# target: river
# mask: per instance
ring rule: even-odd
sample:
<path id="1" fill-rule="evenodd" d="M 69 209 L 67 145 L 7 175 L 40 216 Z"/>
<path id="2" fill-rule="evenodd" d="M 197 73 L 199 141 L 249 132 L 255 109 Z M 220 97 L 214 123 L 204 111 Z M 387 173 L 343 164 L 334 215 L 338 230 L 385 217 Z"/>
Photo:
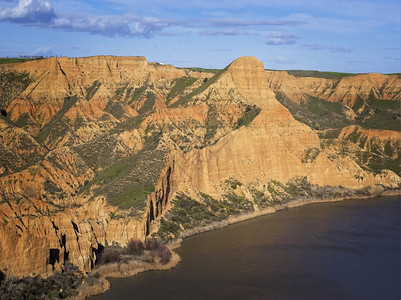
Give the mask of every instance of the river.
<path id="1" fill-rule="evenodd" d="M 118 300 L 129 299 L 374 299 L 400 299 L 400 196 L 380 198 L 347 200 L 342 202 L 313 204 L 275 213 L 232 225 L 226 228 L 202 234 L 186 239 L 177 251 L 183 257 L 180 263 L 174 270 L 146 272 L 131 278 L 110 279 L 111 289 L 103 295 L 93 298 Z"/>

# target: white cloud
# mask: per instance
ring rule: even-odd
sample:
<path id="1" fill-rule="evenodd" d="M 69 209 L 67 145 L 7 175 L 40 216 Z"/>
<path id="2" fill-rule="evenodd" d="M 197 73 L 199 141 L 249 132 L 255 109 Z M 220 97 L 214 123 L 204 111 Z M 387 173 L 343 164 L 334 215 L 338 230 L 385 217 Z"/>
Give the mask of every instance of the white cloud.
<path id="1" fill-rule="evenodd" d="M 198 32 L 203 36 L 211 36 L 224 35 L 228 35 L 233 36 L 242 34 L 237 30 L 231 29 L 227 29 L 225 30 L 205 30 Z"/>
<path id="2" fill-rule="evenodd" d="M 53 55 L 53 51 L 51 47 L 46 47 L 42 46 L 44 47 L 40 47 L 36 49 L 33 53 L 34 56 L 51 56 Z"/>
<path id="3" fill-rule="evenodd" d="M 295 44 L 298 37 L 295 35 L 290 33 L 284 32 L 273 32 L 275 33 L 270 33 L 266 39 L 265 38 L 265 43 L 269 45 L 282 45 L 286 44 L 288 45 Z"/>
<path id="4" fill-rule="evenodd" d="M 50 23 L 56 18 L 56 14 L 50 3 L 48 1 L 36 0 L 19 0 L 18 5 L 12 8 L 5 8 L 0 11 L 0 21 L 6 21 L 18 23 L 31 24 L 43 24 Z"/>
<path id="5" fill-rule="evenodd" d="M 357 48 L 353 47 L 349 47 L 333 46 L 327 46 L 319 44 L 304 44 L 301 46 L 305 47 L 310 50 L 329 50 L 333 53 L 348 53 L 353 51 Z"/>
<path id="6" fill-rule="evenodd" d="M 93 34 L 108 36 L 118 36 L 131 37 L 136 36 L 149 38 L 156 32 L 161 30 L 165 27 L 169 26 L 168 22 L 162 21 L 156 18 L 145 17 L 133 14 L 129 14 L 120 16 L 110 16 L 104 15 L 100 16 L 78 15 L 62 15 L 56 12 L 48 1 L 40 0 L 19 0 L 17 5 L 11 8 L 5 8 L 0 11 L 0 21 L 18 23 L 24 25 L 33 25 L 41 27 L 60 29 L 67 31 L 87 32 Z"/>

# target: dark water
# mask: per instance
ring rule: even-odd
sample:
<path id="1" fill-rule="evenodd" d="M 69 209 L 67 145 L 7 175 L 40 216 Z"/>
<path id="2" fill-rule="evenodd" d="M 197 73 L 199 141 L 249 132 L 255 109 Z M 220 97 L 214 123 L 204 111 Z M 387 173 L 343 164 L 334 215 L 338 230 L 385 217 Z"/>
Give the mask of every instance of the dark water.
<path id="1" fill-rule="evenodd" d="M 362 200 L 348 200 L 343 202 L 315 204 L 276 213 L 230 226 L 230 227 L 192 237 L 184 241 L 181 248 L 177 250 L 182 257 L 182 261 L 175 270 L 142 273 L 132 278 L 118 279 L 111 279 L 111 290 L 97 299 L 293 299 L 400 299 L 400 197 L 388 197 Z"/>

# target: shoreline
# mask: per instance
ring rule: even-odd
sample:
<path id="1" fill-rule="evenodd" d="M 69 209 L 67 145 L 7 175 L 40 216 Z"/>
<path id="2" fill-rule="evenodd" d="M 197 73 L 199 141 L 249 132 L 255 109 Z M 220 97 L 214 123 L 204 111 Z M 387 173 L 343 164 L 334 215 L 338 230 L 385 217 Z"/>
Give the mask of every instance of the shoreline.
<path id="1" fill-rule="evenodd" d="M 99 282 L 95 284 L 90 284 L 86 279 L 78 289 L 78 294 L 71 298 L 75 300 L 83 300 L 93 296 L 96 296 L 104 293 L 110 289 L 110 283 L 106 278 L 120 278 L 133 277 L 138 274 L 149 271 L 166 271 L 175 268 L 181 260 L 181 257 L 175 252 L 171 250 L 172 255 L 170 260 L 167 264 L 162 264 L 158 261 L 153 263 L 137 260 L 132 260 L 125 263 L 113 263 L 101 266 L 94 270 L 94 272 L 100 274 Z"/>
<path id="2" fill-rule="evenodd" d="M 277 205 L 248 213 L 238 214 L 240 215 L 231 216 L 225 220 L 214 222 L 210 224 L 193 228 L 180 233 L 179 237 L 166 244 L 172 249 L 179 248 L 184 239 L 192 236 L 210 231 L 224 228 L 230 225 L 242 222 L 281 211 L 299 207 L 311 204 L 323 203 L 338 202 L 355 199 L 368 199 L 376 197 L 388 197 L 401 195 L 401 189 L 391 191 L 386 191 L 377 194 L 363 195 L 360 196 L 354 195 L 348 197 L 326 198 L 311 198 L 291 200 L 283 205 Z"/>
<path id="3" fill-rule="evenodd" d="M 162 270 L 166 271 L 175 268 L 182 259 L 173 249 L 179 248 L 184 239 L 199 234 L 227 227 L 233 224 L 242 222 L 262 216 L 268 215 L 280 211 L 312 204 L 322 203 L 339 202 L 354 199 L 368 199 L 376 197 L 388 197 L 401 195 L 401 189 L 390 191 L 385 191 L 381 193 L 368 195 L 331 198 L 316 198 L 298 199 L 290 201 L 284 205 L 277 205 L 260 210 L 229 217 L 228 219 L 184 231 L 180 233 L 179 237 L 172 241 L 167 243 L 168 246 L 171 250 L 172 255 L 171 259 L 167 264 L 163 265 L 159 263 L 149 263 L 138 261 L 133 261 L 123 264 L 114 263 L 109 265 L 102 266 L 94 272 L 100 272 L 99 284 L 90 285 L 85 282 L 78 288 L 78 294 L 71 299 L 77 300 L 86 299 L 92 296 L 100 295 L 110 289 L 110 284 L 107 278 L 118 278 L 133 277 L 140 273 L 148 271 Z"/>

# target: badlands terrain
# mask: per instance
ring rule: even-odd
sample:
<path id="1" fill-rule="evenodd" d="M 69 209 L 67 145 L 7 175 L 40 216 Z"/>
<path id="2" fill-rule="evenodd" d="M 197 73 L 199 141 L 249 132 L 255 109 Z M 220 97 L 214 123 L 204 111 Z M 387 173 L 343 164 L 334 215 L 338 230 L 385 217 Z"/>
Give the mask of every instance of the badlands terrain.
<path id="1" fill-rule="evenodd" d="M 291 200 L 322 199 L 367 196 L 399 191 L 401 184 L 401 144 L 400 121 L 401 80 L 399 75 L 367 74 L 352 75 L 320 72 L 315 73 L 266 70 L 264 65 L 255 57 L 240 57 L 222 70 L 188 69 L 148 62 L 144 57 L 97 56 L 84 58 L 52 58 L 0 65 L 0 192 L 0 275 L 21 277 L 36 274 L 46 276 L 65 269 L 67 261 L 83 272 L 91 272 L 101 252 L 109 246 L 126 246 L 130 238 L 144 241 L 147 236 L 156 236 L 167 241 L 176 239 L 182 232 L 246 213 L 257 212 L 267 208 L 283 209 Z"/>

